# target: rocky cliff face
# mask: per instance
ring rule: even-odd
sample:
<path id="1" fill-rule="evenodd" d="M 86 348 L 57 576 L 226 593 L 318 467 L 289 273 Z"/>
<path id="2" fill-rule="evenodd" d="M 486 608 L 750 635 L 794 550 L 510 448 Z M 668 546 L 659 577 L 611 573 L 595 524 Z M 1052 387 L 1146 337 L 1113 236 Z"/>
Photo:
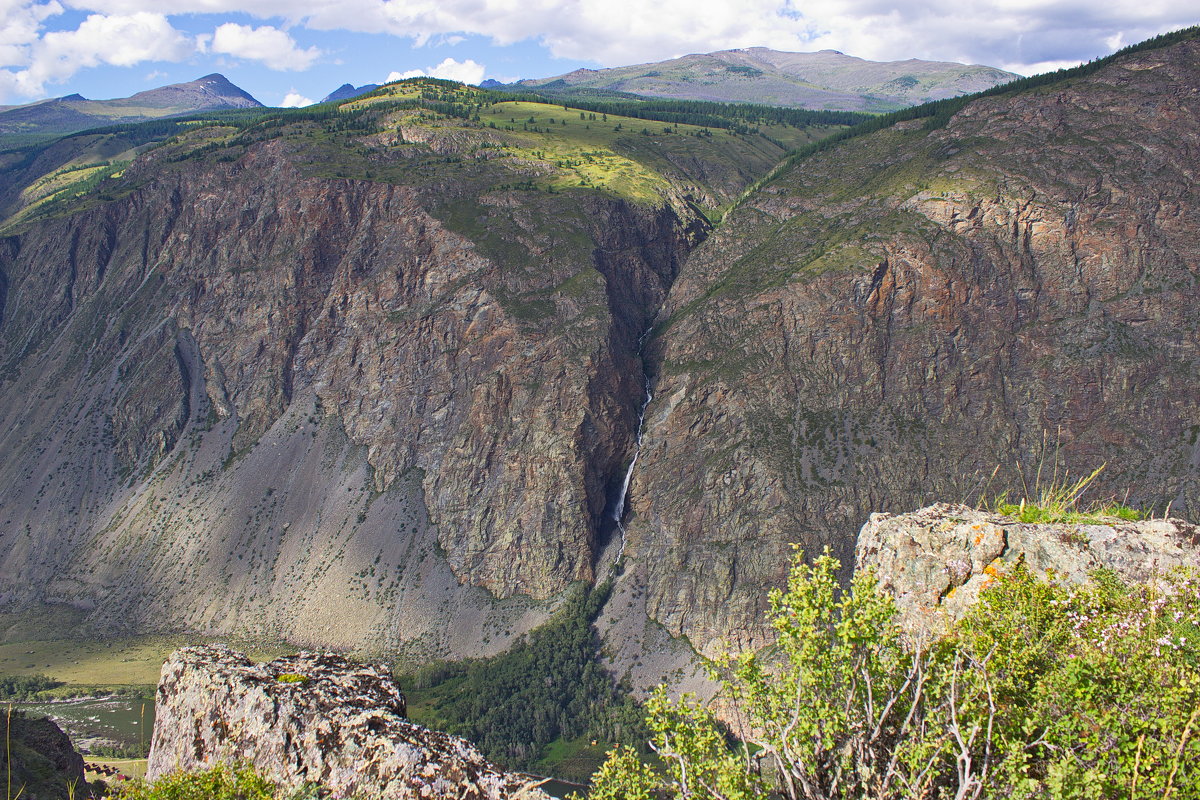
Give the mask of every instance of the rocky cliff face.
<path id="1" fill-rule="evenodd" d="M 1024 524 L 1002 514 L 991 513 L 961 505 L 939 504 L 906 514 L 874 514 L 860 532 L 855 553 L 857 568 L 874 570 L 881 587 L 895 596 L 905 624 L 910 630 L 938 631 L 947 619 L 958 619 L 978 598 L 980 590 L 1000 571 L 1008 571 L 1020 560 L 1035 575 L 1053 574 L 1058 581 L 1082 584 L 1095 569 L 1106 568 L 1127 581 L 1144 583 L 1177 567 L 1200 567 L 1200 527 L 1175 518 L 1126 522 L 1114 519 L 1085 524 Z"/>
<path id="2" fill-rule="evenodd" d="M 496 651 L 540 620 L 569 581 L 594 579 L 622 551 L 627 568 L 614 596 L 702 649 L 762 643 L 766 590 L 783 582 L 793 542 L 853 561 L 854 534 L 868 512 L 913 509 L 933 499 L 972 499 L 999 463 L 994 493 L 1053 458 L 1082 473 L 1108 461 L 1099 490 L 1194 519 L 1200 490 L 1199 268 L 1200 45 L 1194 40 L 1130 55 L 1086 77 L 976 100 L 951 117 L 909 121 L 795 161 L 739 201 L 714 236 L 699 209 L 724 207 L 783 154 L 765 138 L 671 130 L 634 135 L 567 119 L 555 106 L 532 124 L 481 105 L 479 122 L 359 98 L 335 118 L 292 116 L 239 129 L 202 125 L 137 158 L 100 192 L 40 207 L 8 180 L 0 198 L 18 211 L 0 248 L 0 557 L 4 610 L 68 604 L 92 630 L 188 629 L 441 656 Z M 606 523 L 634 450 L 646 365 L 655 384 L 623 533 Z M 637 641 L 662 641 L 639 616 Z"/>
<path id="3" fill-rule="evenodd" d="M 217 764 L 249 763 L 282 787 L 294 789 L 313 784 L 338 796 L 408 798 L 508 799 L 547 800 L 532 778 L 505 772 L 484 759 L 469 742 L 407 722 L 403 695 L 385 669 L 353 664 L 336 655 L 301 654 L 258 665 L 235 651 L 217 647 L 178 650 L 164 665 L 156 699 L 156 718 L 147 772 L 149 781 L 172 772 L 209 768 Z"/>
<path id="4" fill-rule="evenodd" d="M 644 565 L 650 615 L 706 647 L 720 640 L 760 642 L 765 587 L 782 584 L 793 541 L 813 553 L 827 546 L 848 565 L 853 561 L 854 531 L 870 511 L 915 508 L 934 499 L 974 500 L 988 474 L 1001 467 L 991 491 L 1021 487 L 1020 475 L 1057 459 L 1078 474 L 1109 462 L 1099 493 L 1126 494 L 1134 504 L 1195 518 L 1200 500 L 1200 318 L 1195 300 L 1200 284 L 1200 203 L 1195 176 L 1200 149 L 1200 42 L 1130 55 L 1090 76 L 1017 94 L 979 99 L 946 121 L 914 120 L 805 158 L 747 198 L 685 265 L 660 316 L 656 353 L 658 378 L 633 491 L 628 555 Z"/>
<path id="5" fill-rule="evenodd" d="M 628 154 L 608 157 L 646 175 L 637 199 L 594 189 L 547 190 L 557 168 L 489 129 L 405 111 L 364 130 L 304 123 L 262 133 L 202 128 L 135 160 L 102 196 L 20 227 L 0 247 L 4 307 L 0 315 L 0 428 L 0 568 L 6 609 L 66 603 L 91 631 L 182 629 L 284 638 L 295 642 L 449 655 L 495 651 L 537 622 L 569 582 L 593 579 L 608 495 L 629 457 L 644 384 L 638 345 L 688 251 L 705 235 L 708 223 L 682 193 L 695 191 L 726 198 L 780 154 L 770 143 L 722 135 L 691 154 L 696 173 L 641 151 L 670 149 L 634 136 Z"/>

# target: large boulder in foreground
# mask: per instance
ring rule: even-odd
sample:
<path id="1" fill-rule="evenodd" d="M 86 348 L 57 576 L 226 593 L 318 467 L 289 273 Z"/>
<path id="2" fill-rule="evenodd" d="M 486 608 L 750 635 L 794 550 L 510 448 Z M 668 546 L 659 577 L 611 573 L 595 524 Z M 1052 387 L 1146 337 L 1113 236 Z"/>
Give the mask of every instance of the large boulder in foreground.
<path id="1" fill-rule="evenodd" d="M 460 800 L 544 800 L 548 797 L 529 776 L 508 773 L 488 761 L 466 740 L 410 723 L 405 717 L 405 700 L 398 686 L 385 668 L 353 663 L 338 655 L 302 653 L 259 665 L 228 647 L 186 647 L 173 654 L 163 666 L 156 698 L 156 716 L 147 776 L 151 780 L 173 771 L 206 769 L 220 763 L 248 762 L 285 788 L 317 783 L 337 796 L 372 798 L 456 798 Z"/>
<path id="2" fill-rule="evenodd" d="M 937 504 L 907 514 L 873 513 L 859 535 L 856 550 L 856 569 L 873 568 L 883 588 L 895 596 L 905 625 L 911 631 L 937 631 L 950 619 L 960 617 L 994 575 L 1012 567 L 1020 558 L 1035 575 L 1053 571 L 1061 582 L 1082 583 L 1092 571 L 1104 566 L 1127 581 L 1146 581 L 1177 566 L 1200 566 L 1200 528 L 1179 519 L 1159 519 L 1130 522 L 1113 518 L 1101 524 L 1026 524 L 1006 515 L 979 510 L 963 505 Z"/>

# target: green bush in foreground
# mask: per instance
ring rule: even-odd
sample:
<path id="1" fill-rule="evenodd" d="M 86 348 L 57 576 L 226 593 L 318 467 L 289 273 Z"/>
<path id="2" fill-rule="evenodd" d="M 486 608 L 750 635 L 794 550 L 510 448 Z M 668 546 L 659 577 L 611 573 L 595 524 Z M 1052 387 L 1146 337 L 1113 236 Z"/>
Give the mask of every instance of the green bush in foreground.
<path id="1" fill-rule="evenodd" d="M 1110 573 L 1098 572 L 1086 586 L 1070 588 L 1031 575 L 1022 565 L 994 580 L 968 615 L 945 638 L 916 642 L 897 627 L 895 606 L 869 573 L 860 573 L 845 592 L 836 585 L 838 562 L 825 554 L 810 566 L 797 559 L 785 591 L 771 594 L 771 619 L 780 639 L 773 652 L 726 659 L 713 669 L 745 741 L 732 749 L 712 714 L 689 698 L 671 702 L 661 689 L 647 705 L 653 747 L 663 762 L 662 775 L 651 773 L 627 750 L 615 750 L 594 779 L 591 798 L 650 797 L 726 800 L 778 797 L 829 800 L 929 798 L 1129 799 L 1189 800 L 1200 797 L 1200 582 L 1195 573 L 1175 573 L 1148 585 L 1125 585 Z"/>
<path id="2" fill-rule="evenodd" d="M 179 772 L 166 775 L 152 783 L 138 780 L 119 787 L 113 796 L 117 800 L 276 800 L 278 789 L 276 785 L 247 765 L 232 767 L 219 764 L 210 769 L 196 772 Z"/>

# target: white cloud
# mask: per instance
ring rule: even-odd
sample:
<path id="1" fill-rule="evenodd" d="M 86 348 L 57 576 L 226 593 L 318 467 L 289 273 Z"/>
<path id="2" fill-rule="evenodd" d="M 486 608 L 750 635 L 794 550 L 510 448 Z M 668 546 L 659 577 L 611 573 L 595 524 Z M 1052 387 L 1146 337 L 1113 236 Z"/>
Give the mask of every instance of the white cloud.
<path id="1" fill-rule="evenodd" d="M 836 49 L 866 58 L 885 60 L 915 57 L 1003 65 L 1032 65 L 1080 60 L 1104 54 L 1116 35 L 1131 43 L 1169 29 L 1196 23 L 1195 9 L 1177 0 L 982 0 L 824 0 L 800 4 L 800 0 L 586 0 L 345 0 L 335 4 L 324 0 L 62 0 L 72 6 L 116 14 L 153 10 L 170 14 L 240 12 L 263 18 L 278 17 L 314 30 L 348 30 L 387 33 L 411 38 L 419 45 L 466 35 L 484 36 L 501 45 L 529 39 L 538 41 L 555 56 L 597 62 L 609 66 L 658 60 L 692 52 L 761 45 L 786 50 Z"/>
<path id="2" fill-rule="evenodd" d="M 117 66 L 132 66 L 145 61 L 180 61 L 190 56 L 195 50 L 194 42 L 181 32 L 173 28 L 164 15 L 141 11 L 126 15 L 91 14 L 74 30 L 49 32 L 27 44 L 24 60 L 16 63 L 26 68 L 17 71 L 5 70 L 0 81 L 0 87 L 28 96 L 42 95 L 46 83 L 59 83 L 69 78 L 81 69 L 105 64 Z"/>
<path id="3" fill-rule="evenodd" d="M 317 48 L 301 49 L 289 34 L 272 26 L 253 27 L 234 23 L 225 23 L 216 28 L 211 39 L 206 44 L 209 51 L 249 60 L 256 60 L 275 70 L 305 70 L 323 53 Z"/>
<path id="4" fill-rule="evenodd" d="M 452 58 L 446 58 L 436 66 L 424 69 L 410 70 L 403 73 L 392 71 L 384 81 L 389 82 L 409 78 L 426 76 L 458 81 L 467 84 L 479 84 L 484 78 L 486 67 L 470 59 L 460 62 Z"/>
<path id="5" fill-rule="evenodd" d="M 44 3 L 30 3 L 17 0 L 0 0 L 0 65 L 12 66 L 24 65 L 28 63 L 30 45 L 38 39 L 43 22 L 48 18 L 63 13 L 63 7 L 54 0 Z"/>
<path id="6" fill-rule="evenodd" d="M 409 39 L 417 46 L 455 43 L 462 37 L 480 36 L 498 45 L 533 40 L 555 56 L 610 66 L 660 60 L 687 53 L 753 46 L 802 51 L 830 48 L 874 60 L 921 58 L 989 64 L 1027 73 L 1100 56 L 1120 45 L 1197 22 L 1193 4 L 1170 0 L 909 0 L 575 0 L 348 0 L 334 4 L 324 0 L 0 0 L 0 68 L 0 93 L 38 94 L 44 84 L 64 80 L 79 69 L 100 64 L 126 65 L 146 60 L 179 60 L 199 51 L 259 61 L 277 70 L 304 70 L 323 54 L 315 47 L 301 48 L 288 32 L 342 30 L 389 34 Z M 189 38 L 169 25 L 172 14 L 240 14 L 271 22 L 260 27 L 233 23 L 222 24 L 213 34 Z M 420 72 L 476 82 L 485 74 L 476 62 L 449 60 Z M 63 13 L 64 7 L 91 14 L 76 30 L 46 33 L 47 22 Z"/>
<path id="7" fill-rule="evenodd" d="M 294 88 L 285 95 L 283 100 L 279 105 L 283 108 L 298 108 L 313 105 L 315 101 L 298 93 Z"/>

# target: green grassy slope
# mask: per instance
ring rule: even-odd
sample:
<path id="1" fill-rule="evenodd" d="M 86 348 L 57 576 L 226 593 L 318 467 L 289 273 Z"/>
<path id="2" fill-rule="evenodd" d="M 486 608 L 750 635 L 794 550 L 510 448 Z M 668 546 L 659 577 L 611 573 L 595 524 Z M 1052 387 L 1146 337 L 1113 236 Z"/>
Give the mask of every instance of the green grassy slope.
<path id="1" fill-rule="evenodd" d="M 455 196 L 467 198 L 496 190 L 591 191 L 641 204 L 659 205 L 685 197 L 714 217 L 750 182 L 766 173 L 786 152 L 842 129 L 854 117 L 810 115 L 787 122 L 765 117 L 751 128 L 744 112 L 722 118 L 718 110 L 675 104 L 669 110 L 625 108 L 641 117 L 605 113 L 475 89 L 443 81 L 418 79 L 391 84 L 365 96 L 301 110 L 235 110 L 142 124 L 110 126 L 44 143 L 0 150 L 0 198 L 7 228 L 103 202 L 149 177 L 122 180 L 125 166 L 141 153 L 160 146 L 167 152 L 156 156 L 155 169 L 173 169 L 186 164 L 235 161 L 252 145 L 279 138 L 313 176 L 381 181 L 415 185 L 455 184 Z M 729 126 L 676 122 L 681 116 Z"/>

